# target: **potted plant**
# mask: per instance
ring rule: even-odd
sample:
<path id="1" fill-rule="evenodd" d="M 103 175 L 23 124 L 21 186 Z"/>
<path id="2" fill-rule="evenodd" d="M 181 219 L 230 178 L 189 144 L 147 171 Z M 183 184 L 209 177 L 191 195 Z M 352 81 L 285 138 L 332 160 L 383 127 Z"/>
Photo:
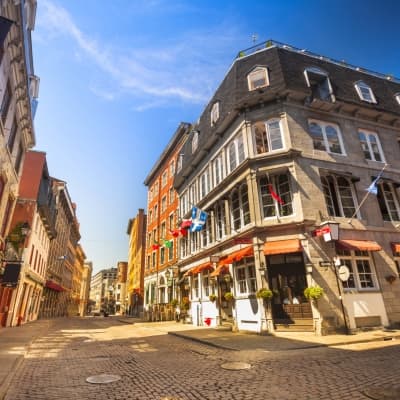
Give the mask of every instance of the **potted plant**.
<path id="1" fill-rule="evenodd" d="M 234 297 L 232 292 L 226 292 L 224 295 L 224 299 L 227 301 L 229 301 L 233 299 L 233 297 Z"/>
<path id="2" fill-rule="evenodd" d="M 311 301 L 314 300 L 318 300 L 324 293 L 323 287 L 322 289 L 319 285 L 315 286 L 307 287 L 304 291 L 304 295 L 307 299 Z"/>
<path id="3" fill-rule="evenodd" d="M 209 300 L 212 302 L 215 302 L 217 298 L 218 297 L 214 294 L 210 294 L 209 296 Z"/>
<path id="4" fill-rule="evenodd" d="M 256 297 L 264 300 L 268 300 L 272 298 L 273 294 L 272 290 L 265 288 L 260 288 L 256 293 Z"/>
<path id="5" fill-rule="evenodd" d="M 173 308 L 177 308 L 176 307 L 178 304 L 178 300 L 176 299 L 172 299 L 170 302 L 170 303 Z"/>
<path id="6" fill-rule="evenodd" d="M 182 299 L 181 306 L 182 304 L 182 309 L 187 310 L 190 308 L 190 301 L 188 297 L 183 297 Z"/>

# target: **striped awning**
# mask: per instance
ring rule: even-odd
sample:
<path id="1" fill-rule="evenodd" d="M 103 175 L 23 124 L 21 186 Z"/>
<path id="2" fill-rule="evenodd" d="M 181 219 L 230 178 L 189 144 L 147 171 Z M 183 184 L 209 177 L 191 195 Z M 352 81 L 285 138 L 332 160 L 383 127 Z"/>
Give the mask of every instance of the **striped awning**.
<path id="1" fill-rule="evenodd" d="M 216 270 L 211 273 L 210 276 L 211 277 L 217 277 L 221 275 L 221 274 L 225 274 L 229 272 L 229 269 L 228 265 L 219 265 L 216 269 Z"/>
<path id="2" fill-rule="evenodd" d="M 299 239 L 287 239 L 289 240 L 284 240 L 269 242 L 265 242 L 263 250 L 265 255 L 288 254 L 286 253 L 302 252 L 303 248 Z"/>
<path id="3" fill-rule="evenodd" d="M 347 240 L 338 240 L 336 243 L 337 248 L 343 250 L 368 251 L 378 251 L 382 250 L 381 246 L 376 242 L 375 241 L 361 240 L 345 239 Z"/>
<path id="4" fill-rule="evenodd" d="M 184 273 L 183 276 L 184 277 L 191 275 L 195 275 L 207 269 L 213 269 L 213 266 L 211 262 L 207 262 L 194 267 L 193 267 Z"/>

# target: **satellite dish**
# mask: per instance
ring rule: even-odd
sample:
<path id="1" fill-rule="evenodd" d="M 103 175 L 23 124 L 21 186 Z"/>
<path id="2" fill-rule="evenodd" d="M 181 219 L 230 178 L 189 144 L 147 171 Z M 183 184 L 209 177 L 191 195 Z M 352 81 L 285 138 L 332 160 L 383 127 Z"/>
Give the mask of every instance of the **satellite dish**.
<path id="1" fill-rule="evenodd" d="M 338 275 L 340 280 L 344 282 L 345 282 L 349 279 L 350 275 L 350 271 L 348 267 L 345 265 L 341 265 L 338 270 Z"/>

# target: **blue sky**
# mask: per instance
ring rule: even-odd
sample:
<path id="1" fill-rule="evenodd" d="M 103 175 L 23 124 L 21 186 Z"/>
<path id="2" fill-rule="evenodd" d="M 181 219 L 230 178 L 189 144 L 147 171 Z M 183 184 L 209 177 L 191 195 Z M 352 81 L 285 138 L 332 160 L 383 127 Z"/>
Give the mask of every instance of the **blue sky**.
<path id="1" fill-rule="evenodd" d="M 41 79 L 38 110 L 35 123 L 37 142 L 35 149 L 46 152 L 50 174 L 67 182 L 72 200 L 77 203 L 77 213 L 81 228 L 81 242 L 88 260 L 93 261 L 94 271 L 115 266 L 117 262 L 127 260 L 128 247 L 127 224 L 140 207 L 146 209 L 146 190 L 143 181 L 180 122 L 196 121 L 238 52 L 253 45 L 252 36 L 257 35 L 257 42 L 272 39 L 366 68 L 400 77 L 398 19 L 400 15 L 400 1 L 324 1 L 223 1 L 137 0 L 39 0 L 35 30 L 32 35 L 35 72 Z"/>

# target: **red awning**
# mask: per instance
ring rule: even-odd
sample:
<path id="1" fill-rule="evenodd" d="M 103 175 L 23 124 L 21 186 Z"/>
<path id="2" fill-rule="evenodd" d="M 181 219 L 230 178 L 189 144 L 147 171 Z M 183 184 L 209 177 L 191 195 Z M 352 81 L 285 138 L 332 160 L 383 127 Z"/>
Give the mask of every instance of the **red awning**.
<path id="1" fill-rule="evenodd" d="M 393 254 L 394 253 L 400 253 L 400 243 L 391 243 L 392 247 Z"/>
<path id="2" fill-rule="evenodd" d="M 185 277 L 189 275 L 195 275 L 201 272 L 206 269 L 213 269 L 212 263 L 211 262 L 207 262 L 194 267 L 193 267 L 187 271 L 183 274 L 183 277 Z"/>
<path id="3" fill-rule="evenodd" d="M 211 273 L 210 276 L 211 277 L 218 277 L 219 275 L 224 274 L 229 272 L 229 268 L 228 265 L 219 265 L 216 269 L 216 270 Z"/>
<path id="4" fill-rule="evenodd" d="M 345 240 L 338 240 L 336 244 L 337 248 L 340 249 L 344 250 L 373 251 L 378 251 L 382 250 L 381 246 L 376 242 L 372 241 L 362 240 L 354 240 L 349 239 Z"/>
<path id="5" fill-rule="evenodd" d="M 62 286 L 50 280 L 47 280 L 45 286 L 49 288 L 50 289 L 60 292 L 65 290 Z"/>
<path id="6" fill-rule="evenodd" d="M 253 246 L 251 245 L 230 254 L 225 258 L 219 261 L 219 265 L 226 265 L 234 263 L 232 262 L 237 262 L 246 257 L 250 257 L 254 255 L 254 253 Z"/>
<path id="7" fill-rule="evenodd" d="M 290 253 L 298 252 L 302 252 L 303 248 L 302 249 L 301 243 L 299 239 L 290 239 L 286 240 L 277 241 L 269 242 L 265 242 L 263 250 L 265 255 L 285 254 Z"/>

